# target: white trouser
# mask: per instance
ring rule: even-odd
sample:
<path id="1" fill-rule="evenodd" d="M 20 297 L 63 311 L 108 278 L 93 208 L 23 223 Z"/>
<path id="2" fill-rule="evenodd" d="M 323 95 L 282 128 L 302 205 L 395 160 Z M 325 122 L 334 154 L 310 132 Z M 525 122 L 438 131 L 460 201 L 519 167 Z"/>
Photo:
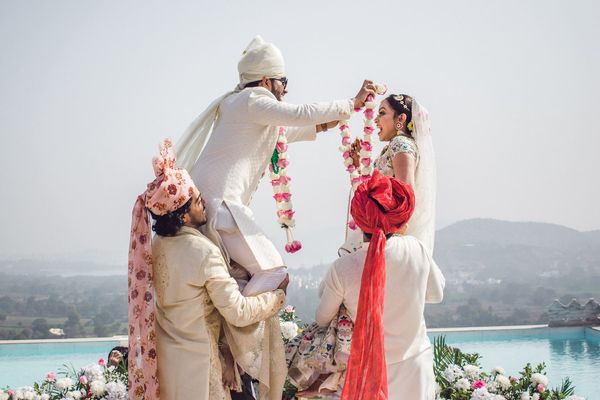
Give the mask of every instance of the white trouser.
<path id="1" fill-rule="evenodd" d="M 217 211 L 216 222 L 215 227 L 220 236 L 224 246 L 230 258 L 245 269 L 252 275 L 258 272 L 280 267 L 284 265 L 282 258 L 272 242 L 271 242 L 257 225 L 252 229 L 253 243 L 258 242 L 260 249 L 252 249 L 248 244 L 240 230 L 233 216 L 225 203 L 221 203 Z M 273 260 L 273 265 L 261 265 L 257 259 L 254 251 L 269 252 L 268 259 Z"/>

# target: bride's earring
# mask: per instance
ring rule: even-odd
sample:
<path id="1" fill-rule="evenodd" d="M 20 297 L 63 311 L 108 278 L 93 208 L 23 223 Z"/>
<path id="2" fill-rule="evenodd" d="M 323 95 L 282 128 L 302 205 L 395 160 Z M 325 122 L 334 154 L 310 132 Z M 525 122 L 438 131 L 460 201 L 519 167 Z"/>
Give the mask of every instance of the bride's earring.
<path id="1" fill-rule="evenodd" d="M 399 123 L 397 123 L 396 126 L 397 133 L 395 134 L 400 135 L 404 132 L 402 132 L 403 124 Z"/>

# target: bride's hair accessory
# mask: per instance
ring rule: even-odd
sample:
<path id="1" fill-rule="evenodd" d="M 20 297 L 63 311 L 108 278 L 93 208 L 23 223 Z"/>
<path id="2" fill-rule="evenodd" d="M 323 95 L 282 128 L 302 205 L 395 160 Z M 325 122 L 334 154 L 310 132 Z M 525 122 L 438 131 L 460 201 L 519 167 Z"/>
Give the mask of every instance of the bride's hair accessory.
<path id="1" fill-rule="evenodd" d="M 274 198 L 276 202 L 278 222 L 286 232 L 287 243 L 284 249 L 289 253 L 293 253 L 301 249 L 302 246 L 300 241 L 294 240 L 292 230 L 295 225 L 294 214 L 291 199 L 292 194 L 289 185 L 291 179 L 287 174 L 287 169 L 289 162 L 287 159 L 287 148 L 286 127 L 279 127 L 277 143 L 273 152 L 269 166 L 271 181 L 274 193 Z"/>

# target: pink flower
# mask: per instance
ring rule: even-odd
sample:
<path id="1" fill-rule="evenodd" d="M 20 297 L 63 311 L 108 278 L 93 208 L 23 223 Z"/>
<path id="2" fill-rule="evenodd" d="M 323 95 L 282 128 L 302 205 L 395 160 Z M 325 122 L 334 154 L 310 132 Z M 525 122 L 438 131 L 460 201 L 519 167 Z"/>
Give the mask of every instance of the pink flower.
<path id="1" fill-rule="evenodd" d="M 368 134 L 372 134 L 374 132 L 374 128 L 373 127 L 365 126 L 363 130 L 364 133 Z"/>
<path id="2" fill-rule="evenodd" d="M 473 382 L 472 387 L 474 389 L 478 389 L 484 387 L 485 387 L 485 382 L 481 380 L 477 380 Z"/>
<path id="3" fill-rule="evenodd" d="M 357 228 L 357 227 L 356 223 L 352 220 L 351 219 L 348 223 L 348 225 L 349 229 L 354 230 L 358 229 Z"/>
<path id="4" fill-rule="evenodd" d="M 292 178 L 286 175 L 283 175 L 282 177 L 281 175 L 279 179 L 281 184 L 286 185 L 290 183 L 291 179 Z"/>
<path id="5" fill-rule="evenodd" d="M 277 202 L 285 201 L 289 201 L 291 197 L 291 193 L 287 192 L 283 193 L 277 193 L 273 196 Z"/>
<path id="6" fill-rule="evenodd" d="M 284 217 L 288 219 L 292 219 L 294 214 L 295 213 L 291 210 L 278 210 L 277 213 L 278 217 Z"/>
<path id="7" fill-rule="evenodd" d="M 288 145 L 285 143 L 277 143 L 276 147 L 278 152 L 286 152 L 288 148 Z"/>
<path id="8" fill-rule="evenodd" d="M 362 178 L 360 177 L 354 177 L 356 178 L 352 178 L 351 181 L 352 185 L 356 184 L 354 183 L 358 183 L 362 182 Z"/>
<path id="9" fill-rule="evenodd" d="M 293 253 L 299 251 L 302 247 L 301 243 L 299 241 L 295 240 L 294 241 L 286 244 L 285 246 L 285 250 L 289 253 Z"/>
<path id="10" fill-rule="evenodd" d="M 55 380 L 56 376 L 54 372 L 48 372 L 47 375 L 47 380 L 51 382 Z"/>
<path id="11" fill-rule="evenodd" d="M 365 117 L 368 119 L 373 119 L 374 117 L 374 110 L 372 109 L 366 109 L 364 112 Z"/>
<path id="12" fill-rule="evenodd" d="M 287 305 L 284 310 L 287 313 L 293 313 L 295 310 L 295 308 L 291 305 Z"/>
<path id="13" fill-rule="evenodd" d="M 280 168 L 285 168 L 289 165 L 289 161 L 286 159 L 280 159 L 277 164 Z"/>
<path id="14" fill-rule="evenodd" d="M 372 144 L 369 142 L 365 141 L 361 141 L 361 148 L 366 151 L 372 151 Z"/>
<path id="15" fill-rule="evenodd" d="M 545 389 L 544 385 L 540 383 L 540 384 L 537 385 L 537 391 L 540 393 L 544 393 Z"/>
<path id="16" fill-rule="evenodd" d="M 361 160 L 362 166 L 363 164 L 366 168 L 367 167 L 371 165 L 371 159 L 369 158 L 362 158 Z"/>
<path id="17" fill-rule="evenodd" d="M 358 107 L 354 108 L 355 113 L 356 112 L 359 112 L 362 108 L 363 107 Z"/>
<path id="18" fill-rule="evenodd" d="M 344 159 L 346 159 L 350 157 L 350 152 L 348 151 L 344 151 L 342 155 Z"/>
<path id="19" fill-rule="evenodd" d="M 352 164 L 350 165 L 345 169 L 350 173 L 351 173 L 355 171 L 356 169 L 356 167 Z"/>
<path id="20" fill-rule="evenodd" d="M 514 383 L 515 382 L 518 380 L 517 378 L 513 376 L 509 376 L 509 378 L 510 382 Z"/>
<path id="21" fill-rule="evenodd" d="M 342 143 L 345 147 L 346 146 L 351 144 L 351 138 L 348 136 L 346 136 L 342 138 Z"/>
<path id="22" fill-rule="evenodd" d="M 272 186 L 279 186 L 281 183 L 280 178 L 276 178 L 278 179 L 273 179 L 271 182 Z"/>
<path id="23" fill-rule="evenodd" d="M 278 132 L 279 135 L 285 135 L 286 131 L 285 127 L 279 127 Z"/>
<path id="24" fill-rule="evenodd" d="M 7 392 L 9 396 L 15 396 L 16 394 L 17 393 L 13 390 L 11 389 L 10 388 Z"/>
<path id="25" fill-rule="evenodd" d="M 105 366 L 106 364 L 104 359 L 102 358 L 101 357 L 98 361 L 98 364 L 101 366 Z"/>
<path id="26" fill-rule="evenodd" d="M 339 129 L 342 130 L 348 129 L 350 127 L 346 124 L 343 124 L 339 126 Z"/>
<path id="27" fill-rule="evenodd" d="M 85 375 L 81 375 L 83 376 L 80 376 L 79 380 L 80 384 L 85 385 L 88 383 L 88 380 L 86 376 Z"/>

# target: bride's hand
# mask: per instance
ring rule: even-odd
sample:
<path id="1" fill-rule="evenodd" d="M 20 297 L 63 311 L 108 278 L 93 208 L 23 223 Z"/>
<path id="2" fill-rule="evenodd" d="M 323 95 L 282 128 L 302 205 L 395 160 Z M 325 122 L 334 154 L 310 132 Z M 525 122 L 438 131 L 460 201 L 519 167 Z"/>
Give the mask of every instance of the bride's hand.
<path id="1" fill-rule="evenodd" d="M 366 100 L 369 95 L 376 96 L 376 88 L 373 81 L 369 80 L 365 80 L 362 85 L 358 93 L 353 100 L 354 100 L 354 108 L 359 108 L 363 107 Z"/>
<path id="2" fill-rule="evenodd" d="M 350 156 L 352 157 L 354 166 L 358 168 L 360 164 L 360 158 L 359 154 L 361 149 L 361 144 L 360 139 L 357 138 L 352 144 L 349 153 L 350 151 Z"/>

